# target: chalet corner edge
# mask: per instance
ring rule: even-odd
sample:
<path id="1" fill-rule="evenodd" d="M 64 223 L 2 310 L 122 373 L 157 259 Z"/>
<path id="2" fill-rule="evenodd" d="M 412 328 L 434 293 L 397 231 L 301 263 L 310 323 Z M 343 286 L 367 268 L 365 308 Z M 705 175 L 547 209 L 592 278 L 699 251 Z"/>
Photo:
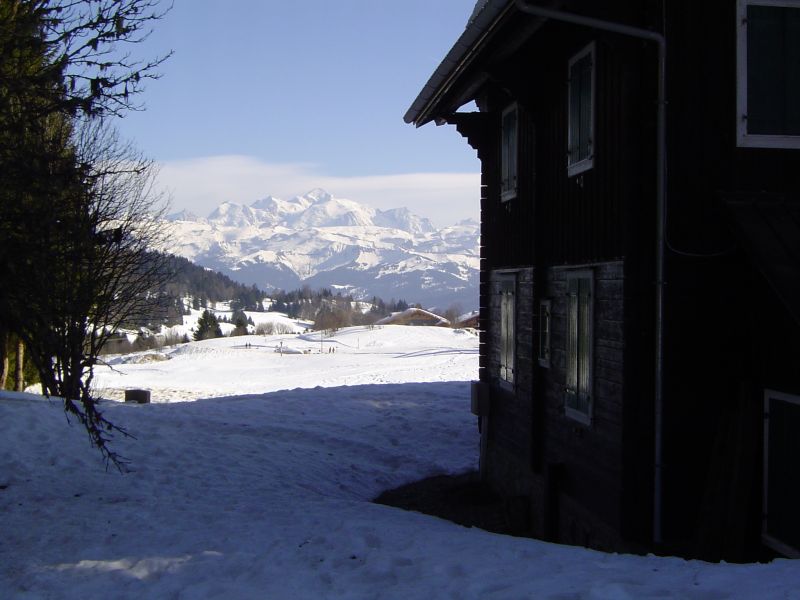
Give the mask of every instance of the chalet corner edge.
<path id="1" fill-rule="evenodd" d="M 524 500 L 533 537 L 607 550 L 668 553 L 714 560 L 752 561 L 779 555 L 800 558 L 800 452 L 800 82 L 800 0 L 734 0 L 724 3 L 652 0 L 642 2 L 571 0 L 479 0 L 462 34 L 408 109 L 404 120 L 419 127 L 431 122 L 455 126 L 481 160 L 480 363 L 472 404 L 481 432 L 480 475 L 503 495 Z M 459 112 L 470 101 L 478 107 L 476 112 Z"/>

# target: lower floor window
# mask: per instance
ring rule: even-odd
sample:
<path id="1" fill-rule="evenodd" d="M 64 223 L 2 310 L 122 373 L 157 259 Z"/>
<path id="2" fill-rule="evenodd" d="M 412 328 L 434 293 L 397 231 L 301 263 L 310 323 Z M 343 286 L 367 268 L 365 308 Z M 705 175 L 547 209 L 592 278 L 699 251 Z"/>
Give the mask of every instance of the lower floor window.
<path id="1" fill-rule="evenodd" d="M 512 274 L 503 274 L 500 279 L 500 379 L 510 383 L 514 383 L 515 345 L 515 308 L 516 276 Z"/>
<path id="2" fill-rule="evenodd" d="M 586 424 L 591 423 L 592 411 L 592 362 L 593 314 L 592 298 L 593 294 L 593 282 L 592 271 L 573 271 L 567 274 L 567 347 L 565 401 L 565 412 L 568 416 Z"/>
<path id="3" fill-rule="evenodd" d="M 539 365 L 546 368 L 550 368 L 551 342 L 551 301 L 549 300 L 541 300 L 539 304 L 539 348 L 538 359 Z"/>

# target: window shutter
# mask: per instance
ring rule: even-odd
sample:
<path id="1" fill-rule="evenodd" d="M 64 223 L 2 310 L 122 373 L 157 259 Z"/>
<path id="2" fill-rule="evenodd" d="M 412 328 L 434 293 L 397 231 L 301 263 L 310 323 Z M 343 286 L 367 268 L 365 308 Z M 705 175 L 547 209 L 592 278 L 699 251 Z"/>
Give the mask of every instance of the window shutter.
<path id="1" fill-rule="evenodd" d="M 577 409 L 588 414 L 591 401 L 591 341 L 590 322 L 591 282 L 587 277 L 576 280 L 579 284 L 578 299 L 578 326 L 577 337 L 578 345 L 577 368 L 578 373 L 577 390 Z"/>
<path id="2" fill-rule="evenodd" d="M 579 74 L 580 80 L 579 119 L 578 160 L 582 160 L 587 158 L 591 155 L 590 146 L 591 142 L 590 138 L 591 130 L 591 106 L 592 102 L 591 93 L 591 76 L 592 72 L 591 55 L 588 55 L 579 62 L 580 67 Z"/>
<path id="3" fill-rule="evenodd" d="M 565 386 L 565 407 L 568 415 L 586 424 L 591 424 L 592 406 L 592 288 L 593 275 L 590 270 L 572 272 L 567 275 L 567 350 Z"/>
<path id="4" fill-rule="evenodd" d="M 511 195 L 517 190 L 517 168 L 518 144 L 517 140 L 518 134 L 518 120 L 517 107 L 513 105 L 502 114 L 501 133 L 501 192 L 505 194 Z"/>
<path id="5" fill-rule="evenodd" d="M 579 279 L 568 279 L 567 317 L 568 321 L 566 377 L 566 396 L 565 401 L 567 406 L 574 409 L 578 409 L 578 342 L 579 312 L 578 308 L 579 300 Z"/>
<path id="6" fill-rule="evenodd" d="M 568 166 L 583 164 L 584 168 L 578 167 L 574 174 L 591 167 L 591 163 L 593 155 L 593 117 L 594 47 L 593 42 L 569 61 L 568 76 Z"/>
<path id="7" fill-rule="evenodd" d="M 549 300 L 540 301 L 539 312 L 539 365 L 550 367 L 551 342 L 550 340 L 551 332 L 551 309 Z"/>
<path id="8" fill-rule="evenodd" d="M 515 343 L 515 304 L 514 300 L 515 286 L 515 280 L 511 278 L 503 282 L 501 290 L 501 362 L 500 366 L 501 378 L 513 383 L 514 379 Z"/>
<path id="9" fill-rule="evenodd" d="M 580 161 L 580 125 L 579 127 L 581 113 L 580 90 L 581 79 L 578 70 L 578 63 L 572 65 L 570 70 L 569 89 L 569 135 L 568 146 L 569 162 L 574 163 Z"/>

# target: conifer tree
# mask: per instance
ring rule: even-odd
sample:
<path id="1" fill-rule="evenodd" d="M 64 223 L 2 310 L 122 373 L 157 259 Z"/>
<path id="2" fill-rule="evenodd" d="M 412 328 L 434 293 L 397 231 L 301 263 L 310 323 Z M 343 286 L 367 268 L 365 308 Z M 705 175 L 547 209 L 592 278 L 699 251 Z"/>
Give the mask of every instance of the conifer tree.
<path id="1" fill-rule="evenodd" d="M 198 321 L 196 329 L 193 338 L 196 341 L 221 337 L 223 335 L 217 318 L 213 313 L 205 309 Z"/>

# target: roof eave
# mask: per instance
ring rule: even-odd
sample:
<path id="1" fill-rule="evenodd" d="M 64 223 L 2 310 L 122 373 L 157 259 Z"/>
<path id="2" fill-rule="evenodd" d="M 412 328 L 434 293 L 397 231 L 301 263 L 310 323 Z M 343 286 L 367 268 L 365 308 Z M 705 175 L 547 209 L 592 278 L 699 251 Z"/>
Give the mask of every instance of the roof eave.
<path id="1" fill-rule="evenodd" d="M 447 116 L 440 114 L 456 110 L 459 106 L 470 99 L 457 96 L 450 104 L 457 104 L 441 111 L 441 104 L 446 96 L 452 91 L 464 73 L 471 64 L 504 17 L 514 6 L 513 0 L 489 0 L 486 4 L 470 23 L 424 86 L 404 116 L 404 122 L 414 124 L 419 127 L 437 118 Z M 476 86 L 469 86 L 469 91 L 474 90 Z"/>

